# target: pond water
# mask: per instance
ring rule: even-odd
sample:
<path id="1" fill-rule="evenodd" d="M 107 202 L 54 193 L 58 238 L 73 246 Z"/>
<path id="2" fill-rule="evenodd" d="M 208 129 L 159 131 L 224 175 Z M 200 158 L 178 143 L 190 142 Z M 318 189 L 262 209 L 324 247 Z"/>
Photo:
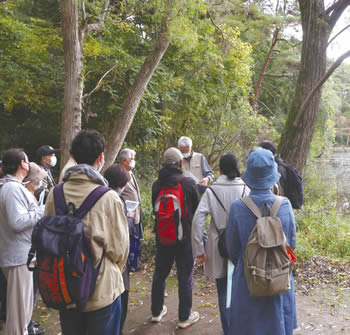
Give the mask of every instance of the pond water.
<path id="1" fill-rule="evenodd" d="M 312 169 L 310 173 L 316 174 L 320 181 L 326 184 L 326 189 L 328 185 L 328 187 L 334 189 L 335 186 L 337 197 L 337 207 L 342 208 L 346 212 L 350 212 L 350 149 L 335 148 L 332 153 L 329 159 L 318 159 L 314 161 L 315 165 L 312 173 Z"/>

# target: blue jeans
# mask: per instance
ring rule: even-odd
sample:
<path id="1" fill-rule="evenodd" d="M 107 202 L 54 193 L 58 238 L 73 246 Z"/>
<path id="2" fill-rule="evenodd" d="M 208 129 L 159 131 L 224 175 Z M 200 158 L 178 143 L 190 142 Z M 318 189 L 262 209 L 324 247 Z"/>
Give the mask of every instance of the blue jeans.
<path id="1" fill-rule="evenodd" d="M 192 277 L 193 273 L 194 259 L 192 255 L 192 249 L 190 241 L 174 246 L 163 246 L 157 243 L 156 259 L 155 264 L 155 270 L 152 285 L 152 298 L 151 296 L 152 303 L 151 310 L 153 316 L 158 316 L 162 310 L 164 302 L 164 294 L 166 283 L 166 279 L 169 274 L 175 260 L 176 261 L 178 284 L 179 308 L 179 320 L 183 321 L 187 320 L 190 314 L 192 306 L 192 294 L 193 284 Z"/>
<path id="2" fill-rule="evenodd" d="M 226 308 L 226 304 L 227 284 L 227 277 L 222 278 L 216 279 L 216 283 L 218 295 L 218 299 L 220 314 L 222 327 L 225 335 L 229 335 L 229 309 Z"/>
<path id="3" fill-rule="evenodd" d="M 119 296 L 113 303 L 99 310 L 88 312 L 82 312 L 75 310 L 64 310 L 59 312 L 62 331 L 62 335 L 120 335 L 121 303 L 121 297 Z"/>

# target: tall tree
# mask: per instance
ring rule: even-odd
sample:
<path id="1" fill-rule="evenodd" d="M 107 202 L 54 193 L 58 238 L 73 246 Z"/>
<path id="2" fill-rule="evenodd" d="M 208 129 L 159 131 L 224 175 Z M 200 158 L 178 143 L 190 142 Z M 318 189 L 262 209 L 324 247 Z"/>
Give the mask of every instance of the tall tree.
<path id="1" fill-rule="evenodd" d="M 325 8 L 324 0 L 299 0 L 301 19 L 303 34 L 301 58 L 299 75 L 292 105 L 287 117 L 285 127 L 279 145 L 279 149 L 281 156 L 289 162 L 295 165 L 301 173 L 305 165 L 313 135 L 317 118 L 320 109 L 321 89 L 315 90 L 307 106 L 301 108 L 308 95 L 326 74 L 326 60 L 328 41 L 330 35 L 336 23 L 344 11 L 350 4 L 350 0 L 339 0 L 335 1 L 327 8 Z"/>
<path id="2" fill-rule="evenodd" d="M 142 66 L 138 72 L 132 85 L 129 90 L 120 115 L 112 121 L 112 126 L 108 138 L 105 153 L 105 167 L 110 166 L 115 160 L 131 125 L 143 94 L 155 70 L 158 66 L 164 54 L 168 48 L 170 42 L 169 29 L 169 23 L 174 15 L 175 4 L 179 5 L 181 1 L 171 0 L 167 0 L 166 9 L 161 20 L 160 28 L 157 37 L 149 54 L 146 58 Z"/>
<path id="3" fill-rule="evenodd" d="M 85 1 L 81 0 L 80 10 L 82 15 L 79 14 L 78 0 L 61 0 L 62 14 L 63 41 L 64 49 L 64 70 L 65 74 L 64 85 L 64 101 L 61 122 L 61 128 L 60 143 L 61 153 L 60 157 L 61 161 L 61 168 L 69 158 L 69 150 L 73 137 L 81 130 L 81 120 L 82 112 L 84 79 L 83 78 L 83 52 L 85 36 L 90 32 L 99 30 L 104 27 L 104 20 L 109 6 L 110 0 L 105 0 L 101 8 L 101 12 L 98 22 L 90 23 L 87 17 L 85 7 Z"/>

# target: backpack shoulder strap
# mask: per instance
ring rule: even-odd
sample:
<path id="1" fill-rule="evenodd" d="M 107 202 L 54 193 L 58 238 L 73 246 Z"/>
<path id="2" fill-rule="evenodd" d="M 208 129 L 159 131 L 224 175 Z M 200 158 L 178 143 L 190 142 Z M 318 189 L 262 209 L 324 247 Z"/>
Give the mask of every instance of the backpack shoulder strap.
<path id="1" fill-rule="evenodd" d="M 56 215 L 62 215 L 66 214 L 67 209 L 67 205 L 64 197 L 63 186 L 64 184 L 62 183 L 55 186 L 53 191 L 54 195 L 54 200 Z"/>
<path id="2" fill-rule="evenodd" d="M 212 187 L 208 187 L 212 192 L 215 197 L 220 205 L 223 209 L 226 214 L 228 215 L 227 211 L 219 198 L 215 192 Z"/>
<path id="3" fill-rule="evenodd" d="M 87 213 L 103 195 L 107 192 L 111 190 L 112 189 L 106 186 L 99 186 L 94 189 L 88 196 L 76 211 L 74 215 L 79 218 L 82 219 Z"/>
<path id="4" fill-rule="evenodd" d="M 258 218 L 262 217 L 262 215 L 260 210 L 252 199 L 248 196 L 242 198 L 241 199 L 248 208 L 249 209 L 253 212 L 254 215 Z"/>
<path id="5" fill-rule="evenodd" d="M 243 197 L 245 193 L 246 185 L 245 183 L 244 185 L 241 197 Z"/>
<path id="6" fill-rule="evenodd" d="M 276 198 L 274 202 L 270 211 L 270 216 L 275 217 L 276 217 L 277 214 L 279 210 L 281 204 L 283 200 L 283 197 L 279 196 L 276 196 Z"/>

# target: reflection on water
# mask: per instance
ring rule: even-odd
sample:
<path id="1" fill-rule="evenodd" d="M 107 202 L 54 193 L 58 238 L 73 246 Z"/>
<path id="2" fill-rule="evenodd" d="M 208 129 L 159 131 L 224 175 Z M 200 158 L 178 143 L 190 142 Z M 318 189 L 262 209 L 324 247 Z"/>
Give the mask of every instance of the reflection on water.
<path id="1" fill-rule="evenodd" d="M 348 211 L 346 207 L 350 210 L 350 150 L 339 149 L 335 148 L 330 158 L 328 159 L 319 159 L 315 161 L 317 168 L 317 174 L 319 178 L 321 178 L 331 187 L 335 186 L 337 191 L 337 203 L 338 207 L 345 207 L 346 211 Z"/>

